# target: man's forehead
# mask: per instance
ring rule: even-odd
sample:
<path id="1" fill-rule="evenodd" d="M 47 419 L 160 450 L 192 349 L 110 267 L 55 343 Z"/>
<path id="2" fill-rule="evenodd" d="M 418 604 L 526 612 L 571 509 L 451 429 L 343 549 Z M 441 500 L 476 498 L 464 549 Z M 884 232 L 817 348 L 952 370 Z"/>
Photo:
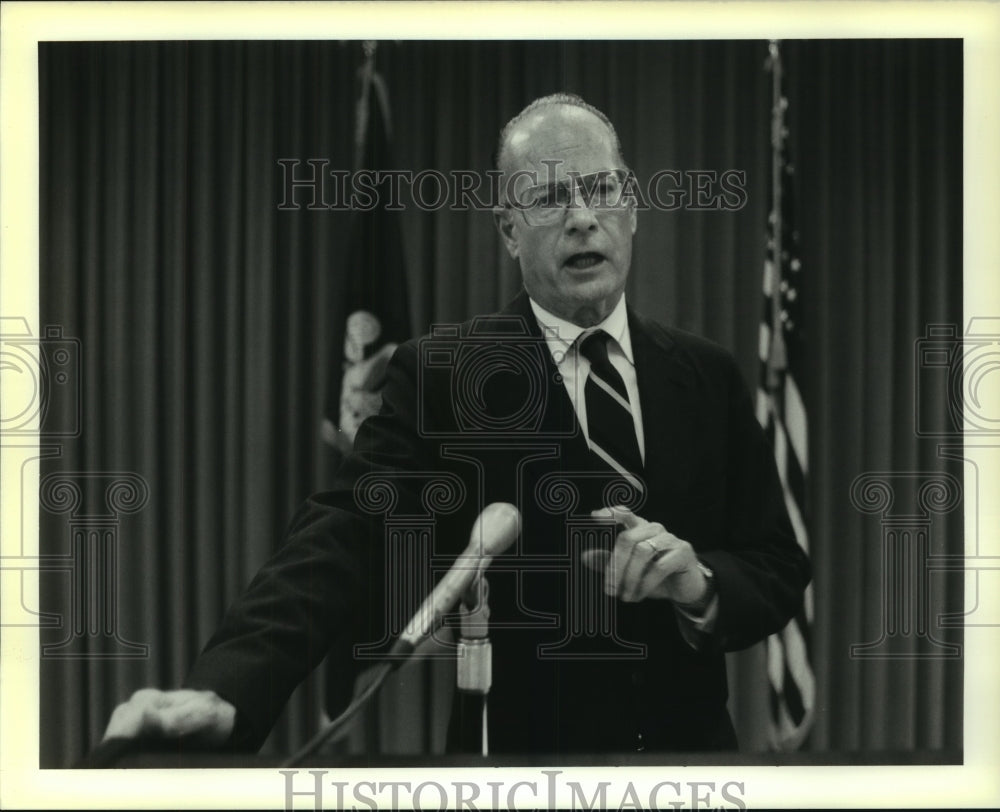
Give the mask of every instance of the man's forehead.
<path id="1" fill-rule="evenodd" d="M 507 140 L 513 169 L 553 167 L 552 173 L 560 177 L 571 171 L 582 168 L 575 165 L 579 161 L 601 163 L 607 166 L 594 166 L 593 169 L 608 168 L 617 160 L 610 131 L 605 123 L 587 110 L 567 105 L 553 105 L 535 112 L 517 124 Z"/>

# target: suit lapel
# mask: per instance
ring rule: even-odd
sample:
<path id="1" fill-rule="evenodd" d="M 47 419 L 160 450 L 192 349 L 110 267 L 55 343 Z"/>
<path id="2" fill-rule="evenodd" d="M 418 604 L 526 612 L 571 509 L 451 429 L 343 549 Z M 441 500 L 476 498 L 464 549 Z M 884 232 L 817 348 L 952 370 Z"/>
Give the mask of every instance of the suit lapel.
<path id="1" fill-rule="evenodd" d="M 659 503 L 682 505 L 690 488 L 691 459 L 694 452 L 691 427 L 695 424 L 695 404 L 691 395 L 692 370 L 677 350 L 676 345 L 667 333 L 658 330 L 655 335 L 630 307 L 628 313 L 645 438 L 645 477 L 651 497 Z"/>

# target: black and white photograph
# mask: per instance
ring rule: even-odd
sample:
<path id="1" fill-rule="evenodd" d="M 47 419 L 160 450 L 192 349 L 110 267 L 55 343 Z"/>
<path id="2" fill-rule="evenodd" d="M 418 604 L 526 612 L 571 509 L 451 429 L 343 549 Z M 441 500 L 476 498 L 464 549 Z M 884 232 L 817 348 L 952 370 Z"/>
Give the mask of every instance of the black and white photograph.
<path id="1" fill-rule="evenodd" d="M 585 31 L 551 24 L 574 12 L 593 17 L 599 4 L 484 4 L 495 25 L 432 35 L 415 8 L 441 15 L 449 4 L 345 4 L 312 16 L 294 4 L 224 5 L 211 25 L 189 7 L 174 25 L 56 28 L 7 58 L 7 75 L 31 64 L 24 139 L 7 136 L 3 191 L 4 253 L 2 345 L 4 771 L 27 769 L 50 789 L 19 784 L 6 807 L 84 803 L 51 793 L 66 778 L 99 788 L 107 807 L 168 805 L 187 780 L 234 782 L 270 808 L 698 808 L 991 805 L 1000 799 L 999 779 L 968 772 L 997 753 L 995 681 L 1000 557 L 989 495 L 1000 470 L 1000 306 L 995 297 L 997 155 L 979 153 L 997 106 L 974 67 L 998 63 L 966 19 L 840 30 L 787 25 L 672 30 L 668 4 L 645 4 L 650 27 L 599 24 Z M 25 23 L 49 3 L 6 5 L 7 43 L 47 29 Z M 14 674 L 32 697 L 21 738 L 10 717 Z M 359 24 L 364 6 L 415 17 L 413 30 L 385 18 Z M 255 803 L 235 793 L 197 796 L 200 805 Z M 177 786 L 136 796 L 142 775 Z M 34 149 L 35 164 L 12 161 L 20 142 Z M 523 13 L 524 29 L 507 27 L 502 11 Z M 871 795 L 842 778 L 861 772 Z"/>

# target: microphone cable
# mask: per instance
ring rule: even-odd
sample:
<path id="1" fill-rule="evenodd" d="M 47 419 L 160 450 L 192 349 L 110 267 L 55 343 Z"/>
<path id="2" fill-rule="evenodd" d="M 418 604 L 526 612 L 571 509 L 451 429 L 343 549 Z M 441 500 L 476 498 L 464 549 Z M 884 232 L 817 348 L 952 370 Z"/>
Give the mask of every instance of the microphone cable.
<path id="1" fill-rule="evenodd" d="M 362 691 L 355 696 L 342 713 L 328 723 L 302 747 L 280 765 L 284 768 L 298 766 L 299 762 L 317 753 L 323 745 L 339 741 L 349 730 L 349 724 L 377 691 L 390 672 L 396 668 L 401 660 L 387 660 L 379 663 L 374 667 L 371 679 Z"/>

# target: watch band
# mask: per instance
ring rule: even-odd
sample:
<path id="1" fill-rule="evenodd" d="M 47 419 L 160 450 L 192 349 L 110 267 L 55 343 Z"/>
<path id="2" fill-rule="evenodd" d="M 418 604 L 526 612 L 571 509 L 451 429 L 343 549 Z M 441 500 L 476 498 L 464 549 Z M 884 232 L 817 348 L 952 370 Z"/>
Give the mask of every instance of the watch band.
<path id="1" fill-rule="evenodd" d="M 705 611 L 711 603 L 716 594 L 716 585 L 714 572 L 706 565 L 698 559 L 697 566 L 702 573 L 706 580 L 706 589 L 702 597 L 697 601 L 690 603 L 680 604 L 685 610 L 695 614 L 699 614 Z"/>

